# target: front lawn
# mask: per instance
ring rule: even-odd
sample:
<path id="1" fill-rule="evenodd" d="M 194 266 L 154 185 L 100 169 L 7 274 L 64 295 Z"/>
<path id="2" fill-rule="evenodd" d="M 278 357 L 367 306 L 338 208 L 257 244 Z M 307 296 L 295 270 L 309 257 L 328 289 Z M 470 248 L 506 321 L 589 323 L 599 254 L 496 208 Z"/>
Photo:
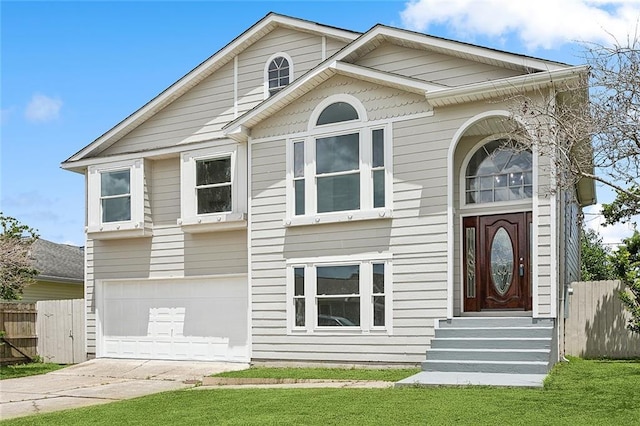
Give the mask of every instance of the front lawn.
<path id="1" fill-rule="evenodd" d="M 181 424 L 324 424 L 456 424 L 609 425 L 637 424 L 640 417 L 638 394 L 640 387 L 640 361 L 586 361 L 572 358 L 572 362 L 556 366 L 543 389 L 473 387 L 451 387 L 372 389 L 230 389 L 218 388 L 175 391 L 109 404 L 6 421 L 6 425 L 76 425 L 149 424 L 158 425 Z"/>
<path id="2" fill-rule="evenodd" d="M 5 366 L 0 366 L 0 380 L 36 375 L 45 374 L 62 368 L 65 366 L 57 364 L 34 362 L 34 363 Z"/>
<path id="3" fill-rule="evenodd" d="M 387 381 L 396 382 L 419 372 L 419 369 L 393 369 L 339 368 L 281 368 L 259 367 L 252 367 L 252 368 L 244 370 L 226 372 L 215 375 L 215 377 L 240 378 L 257 378 L 280 379 L 314 379 L 337 380 L 355 380 L 378 381 Z"/>

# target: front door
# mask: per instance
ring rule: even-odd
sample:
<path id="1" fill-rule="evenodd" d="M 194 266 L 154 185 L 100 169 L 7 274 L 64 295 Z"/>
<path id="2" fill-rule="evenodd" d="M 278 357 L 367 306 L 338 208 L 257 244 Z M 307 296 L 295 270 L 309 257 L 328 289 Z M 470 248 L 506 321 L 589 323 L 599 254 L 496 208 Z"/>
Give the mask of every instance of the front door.
<path id="1" fill-rule="evenodd" d="M 464 285 L 465 311 L 496 310 L 531 310 L 530 247 L 530 234 L 531 212 L 485 216 L 467 217 L 463 220 Z"/>

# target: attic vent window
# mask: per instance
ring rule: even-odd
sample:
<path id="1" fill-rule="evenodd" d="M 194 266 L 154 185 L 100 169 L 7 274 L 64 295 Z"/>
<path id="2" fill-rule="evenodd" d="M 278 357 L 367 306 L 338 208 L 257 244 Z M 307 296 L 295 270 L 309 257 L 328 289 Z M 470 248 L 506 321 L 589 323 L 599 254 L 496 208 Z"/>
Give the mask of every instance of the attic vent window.
<path id="1" fill-rule="evenodd" d="M 289 62 L 285 57 L 279 56 L 271 61 L 268 67 L 268 80 L 269 96 L 273 95 L 290 83 L 290 66 Z"/>
<path id="2" fill-rule="evenodd" d="M 346 102 L 335 102 L 324 109 L 319 116 L 316 125 L 322 125 L 343 122 L 347 121 L 358 120 L 359 118 L 357 111 L 353 106 Z"/>

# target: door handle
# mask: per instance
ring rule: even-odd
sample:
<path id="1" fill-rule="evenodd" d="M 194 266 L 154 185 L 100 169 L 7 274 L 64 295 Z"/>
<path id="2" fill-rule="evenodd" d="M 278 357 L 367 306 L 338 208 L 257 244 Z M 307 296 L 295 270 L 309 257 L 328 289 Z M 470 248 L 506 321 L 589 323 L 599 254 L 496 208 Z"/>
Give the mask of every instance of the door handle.
<path id="1" fill-rule="evenodd" d="M 521 258 L 520 257 L 519 271 L 519 275 L 520 277 L 524 277 L 525 269 L 523 261 L 525 259 Z"/>

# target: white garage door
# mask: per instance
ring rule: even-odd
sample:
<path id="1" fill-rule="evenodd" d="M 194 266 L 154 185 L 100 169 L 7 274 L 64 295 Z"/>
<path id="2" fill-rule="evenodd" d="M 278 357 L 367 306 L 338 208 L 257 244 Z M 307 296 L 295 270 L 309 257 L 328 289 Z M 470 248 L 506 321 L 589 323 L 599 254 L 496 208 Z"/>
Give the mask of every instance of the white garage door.
<path id="1" fill-rule="evenodd" d="M 208 279 L 144 280 L 136 281 L 112 281 L 103 283 L 101 314 L 102 336 L 98 351 L 98 357 L 180 360 L 236 361 L 245 362 L 249 361 L 247 319 L 248 300 L 246 276 Z"/>

